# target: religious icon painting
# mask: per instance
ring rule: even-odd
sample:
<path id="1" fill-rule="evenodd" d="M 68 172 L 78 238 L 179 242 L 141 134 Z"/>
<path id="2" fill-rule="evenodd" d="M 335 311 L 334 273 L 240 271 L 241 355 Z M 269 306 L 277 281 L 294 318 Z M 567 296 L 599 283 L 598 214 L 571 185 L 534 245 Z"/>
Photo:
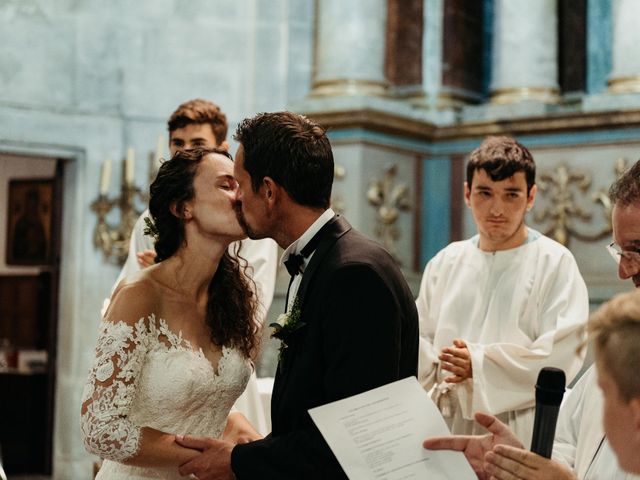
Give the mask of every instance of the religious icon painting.
<path id="1" fill-rule="evenodd" d="M 51 263 L 52 250 L 51 246 L 53 183 L 53 179 L 36 179 L 34 180 L 13 180 L 9 182 L 8 216 L 6 247 L 6 265 L 46 265 Z"/>

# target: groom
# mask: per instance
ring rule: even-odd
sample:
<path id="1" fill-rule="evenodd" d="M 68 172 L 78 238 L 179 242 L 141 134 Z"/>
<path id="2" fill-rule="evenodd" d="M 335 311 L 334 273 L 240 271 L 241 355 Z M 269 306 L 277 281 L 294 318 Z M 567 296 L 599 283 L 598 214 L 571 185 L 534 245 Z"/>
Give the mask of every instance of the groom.
<path id="1" fill-rule="evenodd" d="M 351 396 L 417 373 L 418 343 L 418 321 L 413 297 L 400 271 L 389 254 L 378 244 L 353 229 L 345 219 L 335 215 L 329 206 L 334 168 L 331 146 L 323 129 L 303 116 L 288 112 L 260 114 L 244 121 L 238 126 L 235 137 L 239 144 L 233 173 L 238 182 L 237 216 L 251 239 L 271 237 L 284 249 L 283 261 L 292 277 L 287 299 L 287 317 L 278 332 L 282 345 L 272 398 L 272 433 L 264 439 L 236 446 L 220 440 L 186 437 L 180 442 L 185 446 L 202 449 L 202 455 L 179 468 L 182 475 L 192 474 L 200 480 L 233 478 L 244 479 L 341 479 L 346 477 L 328 446 L 310 418 L 308 409 Z"/>

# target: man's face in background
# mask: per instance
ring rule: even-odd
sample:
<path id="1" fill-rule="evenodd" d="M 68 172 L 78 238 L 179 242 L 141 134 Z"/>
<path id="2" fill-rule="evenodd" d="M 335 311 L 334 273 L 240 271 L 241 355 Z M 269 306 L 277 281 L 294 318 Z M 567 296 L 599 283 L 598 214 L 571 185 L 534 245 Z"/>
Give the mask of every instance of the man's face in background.
<path id="1" fill-rule="evenodd" d="M 618 274 L 621 279 L 626 279 L 631 278 L 636 287 L 640 287 L 640 204 L 620 205 L 616 204 L 613 209 L 612 216 L 613 239 L 615 244 L 614 248 L 620 252 L 619 257 L 619 261 Z"/>
<path id="2" fill-rule="evenodd" d="M 169 145 L 170 153 L 172 157 L 177 151 L 198 148 L 214 148 L 219 146 L 214 135 L 211 125 L 206 123 L 200 124 L 189 124 L 181 128 L 176 129 L 170 132 Z"/>

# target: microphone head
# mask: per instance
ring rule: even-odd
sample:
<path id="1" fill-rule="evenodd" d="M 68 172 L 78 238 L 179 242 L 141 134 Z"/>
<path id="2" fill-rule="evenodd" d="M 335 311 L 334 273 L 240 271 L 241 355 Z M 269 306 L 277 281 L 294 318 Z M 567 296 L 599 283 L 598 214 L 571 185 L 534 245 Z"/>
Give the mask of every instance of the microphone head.
<path id="1" fill-rule="evenodd" d="M 551 367 L 545 367 L 540 370 L 537 380 L 536 387 L 536 401 L 545 405 L 558 406 L 561 404 L 564 393 L 565 392 L 566 380 L 565 374 L 563 370 Z"/>

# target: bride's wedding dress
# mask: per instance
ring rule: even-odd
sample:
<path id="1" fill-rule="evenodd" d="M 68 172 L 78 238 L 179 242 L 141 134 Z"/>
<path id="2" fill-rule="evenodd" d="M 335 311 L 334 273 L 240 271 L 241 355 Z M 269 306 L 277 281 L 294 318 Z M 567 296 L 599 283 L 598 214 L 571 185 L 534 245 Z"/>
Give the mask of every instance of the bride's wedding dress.
<path id="1" fill-rule="evenodd" d="M 141 427 L 150 427 L 167 433 L 219 437 L 223 432 L 228 414 L 238 396 L 243 392 L 252 370 L 250 362 L 238 350 L 223 347 L 221 358 L 215 368 L 200 350 L 196 350 L 178 333 L 171 332 L 165 321 L 152 315 L 131 325 L 124 322 L 102 322 L 96 352 L 96 357 L 83 393 L 81 425 L 85 445 L 89 451 L 105 459 L 96 478 L 102 480 L 119 479 L 180 479 L 177 468 L 147 468 L 128 466 L 121 463 L 137 453 L 141 435 Z"/>

